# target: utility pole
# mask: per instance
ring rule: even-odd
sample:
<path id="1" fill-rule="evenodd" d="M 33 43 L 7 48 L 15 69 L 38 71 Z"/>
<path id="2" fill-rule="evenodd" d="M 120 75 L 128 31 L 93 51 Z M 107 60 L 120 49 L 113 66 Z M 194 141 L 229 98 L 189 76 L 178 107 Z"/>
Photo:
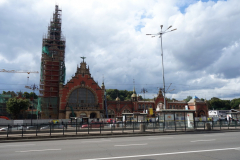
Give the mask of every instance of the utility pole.
<path id="1" fill-rule="evenodd" d="M 149 92 L 146 90 L 148 89 L 143 88 L 142 90 L 141 88 L 141 93 L 143 93 L 144 95 L 144 113 L 146 113 L 145 109 L 145 93 Z"/>
<path id="2" fill-rule="evenodd" d="M 160 39 L 161 37 L 161 49 L 162 63 L 162 69 L 163 83 L 163 91 L 164 101 L 164 105 L 163 109 L 166 109 L 166 105 L 165 92 L 166 88 L 165 90 L 165 86 L 164 71 L 163 59 L 163 55 L 162 40 L 162 36 L 163 34 L 177 30 L 178 29 L 174 29 L 169 31 L 167 30 L 169 29 L 173 26 L 169 26 L 165 31 L 162 31 L 163 25 L 160 25 L 161 29 L 161 31 L 155 34 L 145 34 L 148 35 L 152 35 L 152 37 L 159 36 Z"/>
<path id="3" fill-rule="evenodd" d="M 34 84 L 30 86 L 25 86 L 25 88 L 32 89 L 33 91 L 33 98 L 32 96 L 33 100 L 32 98 L 32 103 L 31 110 L 32 108 L 31 115 L 31 126 L 32 124 L 32 118 L 33 112 L 34 100 L 34 96 L 35 90 L 38 90 L 38 86 Z M 38 117 L 38 109 L 37 111 L 37 119 Z"/>

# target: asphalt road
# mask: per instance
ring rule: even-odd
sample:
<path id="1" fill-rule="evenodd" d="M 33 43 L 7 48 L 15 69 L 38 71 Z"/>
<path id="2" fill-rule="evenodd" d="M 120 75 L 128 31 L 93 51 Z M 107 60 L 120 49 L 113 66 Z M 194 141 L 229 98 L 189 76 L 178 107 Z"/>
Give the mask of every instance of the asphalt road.
<path id="1" fill-rule="evenodd" d="M 73 160 L 93 160 L 120 159 L 143 160 L 157 160 L 161 159 L 166 160 L 219 160 L 240 160 L 240 132 L 226 132 L 224 133 L 212 133 L 192 134 L 170 135 L 143 136 L 137 137 L 129 137 L 107 138 L 65 140 L 45 141 L 20 142 L 8 143 L 0 143 L 0 159 L 3 160 Z"/>

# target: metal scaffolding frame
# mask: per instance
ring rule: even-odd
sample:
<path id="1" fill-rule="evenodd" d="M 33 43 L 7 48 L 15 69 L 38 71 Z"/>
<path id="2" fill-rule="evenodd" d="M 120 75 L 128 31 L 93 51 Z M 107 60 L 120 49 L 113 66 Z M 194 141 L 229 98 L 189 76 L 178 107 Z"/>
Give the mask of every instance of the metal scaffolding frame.
<path id="1" fill-rule="evenodd" d="M 65 42 L 65 38 L 62 34 L 61 27 L 61 8 L 60 10 L 57 4 L 55 7 L 55 11 L 48 27 L 48 31 L 47 35 L 44 35 L 42 42 L 42 48 L 41 67 L 39 95 L 39 103 L 38 105 L 41 110 L 41 118 L 58 118 L 59 100 L 59 87 L 60 83 L 64 84 L 65 80 L 65 75 L 66 70 L 65 63 L 65 49 L 66 45 Z"/>

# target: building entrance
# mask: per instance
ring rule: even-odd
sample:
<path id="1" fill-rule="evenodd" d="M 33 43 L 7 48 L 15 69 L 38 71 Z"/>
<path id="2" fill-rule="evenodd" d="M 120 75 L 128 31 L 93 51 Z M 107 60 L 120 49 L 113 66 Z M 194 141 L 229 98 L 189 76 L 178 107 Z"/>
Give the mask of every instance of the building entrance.
<path id="1" fill-rule="evenodd" d="M 90 118 L 97 118 L 96 113 L 91 113 L 90 116 Z"/>

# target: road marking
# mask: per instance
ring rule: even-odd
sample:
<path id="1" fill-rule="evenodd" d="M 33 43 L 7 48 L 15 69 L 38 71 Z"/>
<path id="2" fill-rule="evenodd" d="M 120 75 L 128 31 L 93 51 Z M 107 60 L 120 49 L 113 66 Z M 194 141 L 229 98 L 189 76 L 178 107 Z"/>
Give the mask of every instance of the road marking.
<path id="1" fill-rule="evenodd" d="M 35 144 L 21 144 L 23 145 L 6 145 L 0 146 L 1 147 L 19 147 L 20 146 L 20 147 L 24 146 L 28 146 L 37 145 Z"/>
<path id="2" fill-rule="evenodd" d="M 114 145 L 115 147 L 128 146 L 141 145 L 147 145 L 147 143 L 143 144 L 133 144 L 121 145 Z"/>
<path id="3" fill-rule="evenodd" d="M 170 138 L 174 138 L 172 137 L 159 137 L 157 138 L 147 138 L 150 139 L 161 139 Z"/>
<path id="4" fill-rule="evenodd" d="M 110 140 L 102 140 L 100 141 L 83 141 L 80 143 L 90 143 L 95 142 L 93 143 L 99 142 L 112 141 Z"/>
<path id="5" fill-rule="evenodd" d="M 20 151 L 16 151 L 14 152 L 19 152 L 23 153 L 28 152 L 38 152 L 51 151 L 58 151 L 62 149 L 45 149 L 43 150 L 32 150 Z"/>
<path id="6" fill-rule="evenodd" d="M 217 139 L 212 139 L 208 140 L 201 140 L 189 141 L 191 142 L 195 142 L 208 141 L 215 141 Z"/>
<path id="7" fill-rule="evenodd" d="M 210 152 L 218 151 L 233 150 L 239 150 L 240 148 L 240 147 L 236 147 L 238 148 L 228 148 L 218 149 L 202 150 L 190 151 L 176 152 L 164 153 L 154 154 L 138 155 L 127 156 L 115 157 L 108 157 L 102 158 L 86 159 L 79 159 L 82 160 L 99 160 L 114 159 L 127 159 L 131 158 L 144 157 L 162 156 L 167 155 L 185 154 L 192 153 Z"/>
<path id="8" fill-rule="evenodd" d="M 226 134 L 215 134 L 213 135 L 203 135 L 206 136 L 221 136 Z"/>

